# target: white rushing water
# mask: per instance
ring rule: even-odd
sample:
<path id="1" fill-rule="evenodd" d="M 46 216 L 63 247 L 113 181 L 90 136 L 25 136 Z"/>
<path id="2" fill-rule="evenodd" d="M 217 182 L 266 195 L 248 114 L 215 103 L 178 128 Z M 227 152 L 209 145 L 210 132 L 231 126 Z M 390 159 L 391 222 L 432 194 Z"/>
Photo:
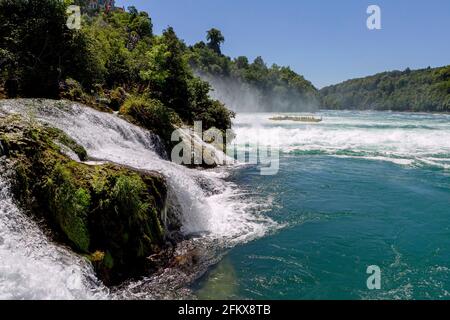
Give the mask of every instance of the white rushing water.
<path id="1" fill-rule="evenodd" d="M 91 266 L 83 259 L 72 253 L 69 249 L 52 244 L 43 233 L 39 226 L 20 211 L 13 202 L 9 190 L 9 186 L 5 177 L 0 176 L 0 299 L 103 299 L 107 297 L 108 290 L 102 286 L 95 277 Z"/>
<path id="2" fill-rule="evenodd" d="M 386 161 L 402 165 L 423 166 L 432 166 L 445 169 L 450 169 L 450 115 L 440 114 L 436 115 L 430 114 L 397 113 L 385 112 L 359 112 L 341 111 L 337 112 L 327 111 L 314 116 L 323 118 L 323 122 L 311 124 L 291 121 L 273 121 L 269 120 L 274 114 L 255 113 L 238 114 L 234 128 L 237 138 L 235 143 L 242 146 L 246 144 L 278 145 L 283 153 L 320 154 L 336 157 L 347 157 Z"/>
<path id="3" fill-rule="evenodd" d="M 252 208 L 259 206 L 251 198 L 247 197 L 234 185 L 223 180 L 224 171 L 203 171 L 188 169 L 165 160 L 158 155 L 158 139 L 154 135 L 111 114 L 104 113 L 76 104 L 51 101 L 22 100 L 16 101 L 11 100 L 0 103 L 0 111 L 7 114 L 18 113 L 49 124 L 62 130 L 86 148 L 89 156 L 96 159 L 118 163 L 139 169 L 159 171 L 167 178 L 169 187 L 169 196 L 176 199 L 181 207 L 182 230 L 186 235 L 195 234 L 217 241 L 226 247 L 262 236 L 266 233 L 272 222 L 252 212 Z M 104 288 L 97 286 L 89 287 L 88 280 L 95 281 L 89 264 L 67 250 L 51 244 L 32 221 L 21 213 L 13 204 L 6 186 L 2 186 L 2 194 L 0 212 L 0 298 L 48 299 L 99 298 L 106 297 Z"/>
<path id="4" fill-rule="evenodd" d="M 161 154 L 159 140 L 149 132 L 131 124 L 112 114 L 102 113 L 74 103 L 43 100 L 5 100 L 0 103 L 0 115 L 15 113 L 47 123 L 62 130 L 87 149 L 89 157 L 99 161 L 110 161 L 139 169 L 159 171 L 167 178 L 170 198 L 181 205 L 180 218 L 183 224 L 182 231 L 187 235 L 196 235 L 195 243 L 200 246 L 206 243 L 225 248 L 260 237 L 276 226 L 272 221 L 256 213 L 271 205 L 269 199 L 260 199 L 254 194 L 245 194 L 234 184 L 225 180 L 229 170 L 222 169 L 201 171 L 187 168 L 168 162 Z M 271 121 L 272 114 L 238 114 L 233 126 L 237 137 L 235 143 L 241 148 L 248 144 L 279 146 L 283 153 L 316 154 L 337 157 L 351 157 L 387 161 L 403 165 L 424 165 L 446 169 L 450 169 L 450 115 L 378 113 L 323 112 L 323 122 L 316 124 Z M 9 185 L 4 173 L 0 178 L 0 299 L 80 299 L 147 298 L 152 286 L 145 283 L 154 283 L 156 288 L 171 288 L 171 282 L 183 283 L 169 271 L 166 279 L 147 279 L 126 285 L 121 292 L 111 292 L 97 280 L 90 264 L 67 248 L 53 243 L 42 230 L 40 226 L 17 208 L 9 192 Z M 164 292 L 159 292 L 156 297 L 165 297 Z"/>

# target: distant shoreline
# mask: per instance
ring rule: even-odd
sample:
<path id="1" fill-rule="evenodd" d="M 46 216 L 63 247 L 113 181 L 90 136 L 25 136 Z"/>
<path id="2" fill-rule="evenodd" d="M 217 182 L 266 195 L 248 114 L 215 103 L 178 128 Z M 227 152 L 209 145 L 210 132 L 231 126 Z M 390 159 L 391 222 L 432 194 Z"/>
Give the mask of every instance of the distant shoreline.
<path id="1" fill-rule="evenodd" d="M 402 113 L 423 114 L 437 114 L 442 115 L 440 114 L 450 115 L 450 111 L 418 111 L 398 110 L 383 110 L 365 109 L 361 110 L 357 109 L 321 109 L 317 112 L 332 111 L 339 111 L 368 112 L 381 112 Z"/>
<path id="2" fill-rule="evenodd" d="M 254 113 L 267 114 L 278 114 L 282 115 L 287 114 L 306 114 L 311 115 L 316 114 L 322 112 L 341 111 L 346 112 L 383 112 L 400 113 L 423 114 L 450 115 L 450 112 L 446 111 L 438 112 L 440 111 L 412 111 L 382 110 L 378 110 L 368 109 L 364 110 L 346 109 L 320 109 L 314 112 L 300 111 L 279 111 L 281 112 L 275 111 L 233 111 L 239 114 L 250 114 Z"/>

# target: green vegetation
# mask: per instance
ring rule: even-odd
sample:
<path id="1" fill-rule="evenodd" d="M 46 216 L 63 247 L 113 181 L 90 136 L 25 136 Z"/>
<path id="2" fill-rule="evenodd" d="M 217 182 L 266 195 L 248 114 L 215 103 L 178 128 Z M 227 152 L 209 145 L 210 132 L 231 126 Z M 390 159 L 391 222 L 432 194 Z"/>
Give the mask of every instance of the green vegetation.
<path id="1" fill-rule="evenodd" d="M 301 76 L 297 74 L 288 67 L 282 67 L 275 65 L 268 67 L 262 58 L 258 56 L 251 64 L 247 57 L 243 56 L 233 59 L 222 54 L 220 46 L 226 40 L 218 29 L 212 29 L 207 32 L 207 43 L 200 42 L 189 48 L 189 61 L 192 66 L 199 74 L 217 85 L 218 89 L 226 91 L 231 86 L 233 92 L 229 95 L 244 97 L 247 92 L 251 92 L 253 99 L 252 103 L 259 106 L 259 110 L 270 111 L 301 111 L 314 109 L 318 107 L 318 93 L 315 87 Z M 244 99 L 237 99 L 229 102 L 239 108 Z"/>
<path id="2" fill-rule="evenodd" d="M 331 86 L 324 88 L 320 91 L 322 99 L 323 108 L 330 109 L 382 110 L 405 111 L 417 111 L 450 112 L 450 66 L 438 68 L 430 68 L 413 71 L 407 68 L 404 72 L 398 71 L 386 72 L 365 78 L 350 80 L 337 85 Z"/>
<path id="3" fill-rule="evenodd" d="M 137 124 L 147 128 L 153 128 L 159 135 L 166 146 L 171 146 L 171 138 L 172 132 L 176 129 L 175 125 L 181 125 L 182 122 L 178 115 L 172 110 L 168 108 L 161 102 L 159 100 L 144 96 L 136 96 L 132 95 L 127 98 L 122 105 L 119 111 L 119 113 L 129 119 L 130 122 L 134 122 Z"/>
<path id="4" fill-rule="evenodd" d="M 91 87 L 98 75 L 97 65 L 93 55 L 89 53 L 89 39 L 81 32 L 73 32 L 66 27 L 66 5 L 63 1 L 41 0 L 28 1 L 24 0 L 0 0 L 0 7 L 0 59 L 2 66 L 0 77 L 10 97 L 21 95 L 27 97 L 57 97 L 59 93 L 59 82 L 69 77 L 76 79 L 87 88 Z"/>
<path id="5" fill-rule="evenodd" d="M 7 157 L 10 168 L 14 171 L 16 176 L 13 180 L 13 193 L 21 205 L 39 218 L 43 218 L 54 231 L 57 239 L 90 258 L 100 278 L 107 284 L 115 284 L 130 277 L 141 275 L 153 268 L 147 259 L 150 255 L 160 252 L 164 242 L 164 231 L 161 220 L 162 213 L 166 205 L 167 189 L 164 178 L 157 173 L 145 172 L 136 172 L 130 169 L 110 164 L 91 166 L 73 161 L 62 153 L 61 144 L 74 151 L 84 149 L 60 131 L 49 127 L 26 121 L 18 116 L 0 117 L 0 142 L 2 154 Z"/>
<path id="6" fill-rule="evenodd" d="M 62 231 L 67 237 L 70 242 L 81 252 L 89 252 L 90 238 L 87 226 L 87 216 L 91 199 L 90 194 L 82 187 L 78 188 L 74 180 L 70 171 L 63 165 L 57 164 L 47 179 L 45 187 L 49 195 L 48 203 L 50 210 Z"/>
<path id="7" fill-rule="evenodd" d="M 87 154 L 86 150 L 81 146 L 74 140 L 68 136 L 62 131 L 60 129 L 54 128 L 49 127 L 48 129 L 47 127 L 48 134 L 53 140 L 65 146 L 74 152 L 78 157 L 81 161 L 86 161 L 88 157 Z"/>
<path id="8" fill-rule="evenodd" d="M 118 10 L 87 15 L 83 15 L 82 28 L 78 30 L 69 30 L 66 26 L 66 8 L 71 3 L 86 4 L 86 1 L 33 0 L 0 0 L 0 60 L 2 64 L 0 75 L 0 95 L 31 97 L 64 98 L 82 102 L 101 109 L 119 110 L 125 102 L 131 100 L 149 100 L 143 104 L 154 106 L 143 111 L 153 111 L 143 118 L 155 118 L 163 109 L 166 114 L 176 113 L 179 117 L 171 117 L 191 126 L 195 120 L 205 120 L 204 128 L 215 127 L 221 130 L 227 130 L 231 125 L 232 112 L 228 111 L 222 103 L 209 98 L 210 86 L 195 76 L 188 62 L 187 48 L 170 26 L 159 36 L 153 34 L 152 22 L 147 13 L 138 11 L 133 6 L 126 12 Z M 137 122 L 166 137 L 166 124 L 155 126 L 155 121 L 142 121 L 143 112 L 139 112 Z M 135 113 L 128 115 L 133 117 Z"/>
<path id="9" fill-rule="evenodd" d="M 69 4 L 78 4 L 87 7 L 88 0 L 0 0 L 0 98 L 21 96 L 30 97 L 62 98 L 79 101 L 102 110 L 121 110 L 122 114 L 162 136 L 168 148 L 167 132 L 175 123 L 167 123 L 166 115 L 162 125 L 156 125 L 154 120 L 160 112 L 176 116 L 171 118 L 189 125 L 198 120 L 202 120 L 205 129 L 215 127 L 222 131 L 230 128 L 233 114 L 220 102 L 209 97 L 211 86 L 194 75 L 194 71 L 212 83 L 218 91 L 224 91 L 223 100 L 230 106 L 238 108 L 247 101 L 261 111 L 303 111 L 315 109 L 319 106 L 329 109 L 364 109 L 410 111 L 450 111 L 450 67 L 431 69 L 387 72 L 360 79 L 356 79 L 322 89 L 319 93 L 310 82 L 287 67 L 275 65 L 268 67 L 262 58 L 258 57 L 252 62 L 244 56 L 233 59 L 224 55 L 220 49 L 225 40 L 220 30 L 213 28 L 207 32 L 207 42 L 200 42 L 190 47 L 178 38 L 174 30 L 170 26 L 160 35 L 154 35 L 152 21 L 148 14 L 130 6 L 127 13 L 117 9 L 107 12 L 93 12 L 85 9 L 81 30 L 71 30 L 66 27 L 67 16 L 66 9 Z M 146 106 L 136 113 L 128 114 L 130 100 Z"/>

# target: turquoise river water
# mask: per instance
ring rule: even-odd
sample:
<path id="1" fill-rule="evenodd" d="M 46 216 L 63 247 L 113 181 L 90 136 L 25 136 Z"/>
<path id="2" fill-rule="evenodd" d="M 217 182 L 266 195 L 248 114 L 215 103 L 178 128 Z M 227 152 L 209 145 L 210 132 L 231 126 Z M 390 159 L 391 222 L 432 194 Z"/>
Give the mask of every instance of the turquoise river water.
<path id="1" fill-rule="evenodd" d="M 236 246 L 228 251 L 223 260 L 209 271 L 193 288 L 198 298 L 214 299 L 448 299 L 450 295 L 450 115 L 377 112 L 322 112 L 323 122 L 316 124 L 270 121 L 271 114 L 240 114 L 234 123 L 238 143 L 243 147 L 246 143 L 279 145 L 280 154 L 278 174 L 262 177 L 258 166 L 242 166 L 232 171 L 228 178 L 246 192 L 241 196 L 262 202 L 268 209 L 259 213 L 277 223 L 265 236 Z M 381 271 L 381 290 L 369 290 L 367 286 L 367 267 L 377 265 Z"/>

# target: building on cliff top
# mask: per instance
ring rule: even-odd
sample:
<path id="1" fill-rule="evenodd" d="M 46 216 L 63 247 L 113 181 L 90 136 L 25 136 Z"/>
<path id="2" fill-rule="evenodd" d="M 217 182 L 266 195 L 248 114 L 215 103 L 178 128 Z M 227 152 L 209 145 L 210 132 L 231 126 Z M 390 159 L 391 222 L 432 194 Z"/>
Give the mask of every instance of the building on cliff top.
<path id="1" fill-rule="evenodd" d="M 99 10 L 104 11 L 108 11 L 116 9 L 115 4 L 115 0 L 90 0 L 88 6 L 89 9 L 94 11 Z"/>

